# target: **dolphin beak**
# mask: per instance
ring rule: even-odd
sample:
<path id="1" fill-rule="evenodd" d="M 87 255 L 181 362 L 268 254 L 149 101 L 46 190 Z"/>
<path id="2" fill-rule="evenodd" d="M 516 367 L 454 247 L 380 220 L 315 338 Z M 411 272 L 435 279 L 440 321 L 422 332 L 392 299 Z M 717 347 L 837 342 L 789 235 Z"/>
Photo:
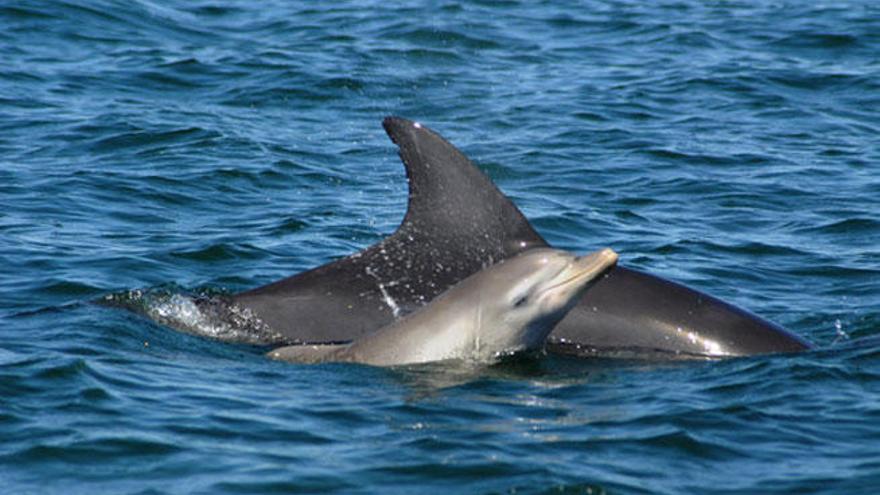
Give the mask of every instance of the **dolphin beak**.
<path id="1" fill-rule="evenodd" d="M 616 264 L 618 258 L 618 254 L 610 248 L 605 248 L 593 253 L 577 257 L 575 260 L 575 264 L 579 266 L 583 266 L 584 269 L 589 269 L 594 268 L 602 271 Z"/>
<path id="2" fill-rule="evenodd" d="M 617 263 L 618 258 L 618 254 L 610 248 L 604 248 L 602 250 L 575 258 L 565 271 L 568 276 L 560 282 L 552 286 L 550 290 L 569 285 L 576 290 L 586 286 L 590 282 L 595 280 L 606 271 Z"/>
<path id="3" fill-rule="evenodd" d="M 578 279 L 587 278 L 591 280 L 596 278 L 610 268 L 616 265 L 618 258 L 618 254 L 610 248 L 605 248 L 596 252 L 578 257 L 574 261 L 573 269 L 579 272 Z"/>

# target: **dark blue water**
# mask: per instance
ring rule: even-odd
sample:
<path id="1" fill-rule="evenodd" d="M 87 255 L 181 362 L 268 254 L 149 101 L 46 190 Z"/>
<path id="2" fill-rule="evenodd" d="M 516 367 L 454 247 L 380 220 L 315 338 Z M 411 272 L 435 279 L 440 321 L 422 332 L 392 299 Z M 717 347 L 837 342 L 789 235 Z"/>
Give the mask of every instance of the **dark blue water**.
<path id="1" fill-rule="evenodd" d="M 0 7 L 0 492 L 9 494 L 178 493 L 876 493 L 880 481 L 880 10 L 875 2 L 693 2 L 669 2 L 250 2 L 168 1 L 11 2 Z M 510 195 L 551 244 L 583 252 L 608 245 L 622 253 L 622 263 L 690 285 L 767 317 L 817 344 L 815 352 L 708 362 L 673 363 L 546 358 L 473 371 L 440 366 L 395 370 L 348 365 L 297 366 L 267 361 L 255 348 L 177 332 L 130 313 L 89 303 L 110 294 L 151 295 L 161 304 L 184 292 L 239 292 L 359 250 L 393 231 L 403 216 L 407 186 L 395 149 L 378 124 L 387 113 L 419 119 L 457 144 Z"/>

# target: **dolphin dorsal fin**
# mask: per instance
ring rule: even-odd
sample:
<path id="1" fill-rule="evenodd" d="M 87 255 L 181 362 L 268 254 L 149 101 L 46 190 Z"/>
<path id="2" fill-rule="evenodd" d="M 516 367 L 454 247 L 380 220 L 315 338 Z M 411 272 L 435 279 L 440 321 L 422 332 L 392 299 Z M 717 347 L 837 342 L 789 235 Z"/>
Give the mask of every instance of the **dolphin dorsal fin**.
<path id="1" fill-rule="evenodd" d="M 396 235 L 415 236 L 422 239 L 440 239 L 452 237 L 460 241 L 469 238 L 472 243 L 494 243 L 485 247 L 489 251 L 510 255 L 528 248 L 546 245 L 515 205 L 464 154 L 438 134 L 416 122 L 392 116 L 384 119 L 383 126 L 393 142 L 399 146 L 399 154 L 404 164 L 409 185 L 408 207 L 405 217 Z"/>
<path id="2" fill-rule="evenodd" d="M 277 332 L 293 337 L 293 343 L 346 341 L 370 333 L 430 301 L 445 290 L 474 273 L 529 248 L 546 246 L 546 242 L 538 235 L 515 205 L 500 192 L 496 186 L 457 149 L 435 132 L 412 121 L 389 116 L 383 122 L 386 132 L 398 146 L 409 184 L 408 206 L 403 221 L 393 234 L 355 254 L 255 289 L 236 294 L 232 301 L 259 316 L 260 321 Z"/>

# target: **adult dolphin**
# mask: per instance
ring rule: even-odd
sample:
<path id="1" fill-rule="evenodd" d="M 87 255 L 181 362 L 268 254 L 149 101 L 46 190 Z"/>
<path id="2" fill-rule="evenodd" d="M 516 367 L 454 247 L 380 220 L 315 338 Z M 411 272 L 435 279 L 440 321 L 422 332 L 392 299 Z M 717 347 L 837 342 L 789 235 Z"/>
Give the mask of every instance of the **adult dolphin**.
<path id="1" fill-rule="evenodd" d="M 352 362 L 381 366 L 416 364 L 447 360 L 460 360 L 488 365 L 509 354 L 540 349 L 554 327 L 578 301 L 580 296 L 610 267 L 616 263 L 618 255 L 607 248 L 582 257 L 557 249 L 541 248 L 530 250 L 495 264 L 468 277 L 444 292 L 427 305 L 379 330 L 368 334 L 346 345 L 293 345 L 274 350 L 267 355 L 274 359 L 307 364 L 323 362 Z"/>
<path id="2" fill-rule="evenodd" d="M 382 123 L 391 140 L 399 146 L 409 184 L 408 208 L 402 223 L 392 235 L 356 254 L 276 282 L 231 296 L 231 303 L 258 317 L 266 327 L 292 342 L 327 343 L 353 340 L 390 324 L 395 318 L 413 311 L 462 279 L 492 264 L 532 248 L 549 246 L 509 199 L 468 158 L 438 134 L 418 123 L 397 117 L 387 117 Z M 553 331 L 546 346 L 552 352 L 582 355 L 620 351 L 652 352 L 656 351 L 695 356 L 732 356 L 808 350 L 809 344 L 778 326 L 741 309 L 677 283 L 618 265 L 586 294 Z"/>

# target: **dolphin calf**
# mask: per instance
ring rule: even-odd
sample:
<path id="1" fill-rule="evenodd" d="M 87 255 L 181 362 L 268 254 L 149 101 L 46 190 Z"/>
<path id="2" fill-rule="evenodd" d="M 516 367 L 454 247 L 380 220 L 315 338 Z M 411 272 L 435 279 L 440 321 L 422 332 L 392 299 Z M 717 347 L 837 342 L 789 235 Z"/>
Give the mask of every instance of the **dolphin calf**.
<path id="1" fill-rule="evenodd" d="M 566 251 L 538 247 L 497 263 L 466 278 L 434 299 L 427 305 L 381 329 L 345 345 L 297 345 L 280 348 L 267 354 L 274 359 L 302 363 L 331 362 L 354 362 L 379 366 L 403 365 L 457 359 L 480 363 L 490 363 L 505 355 L 517 352 L 540 349 L 553 328 L 577 302 L 579 298 L 599 276 L 616 263 L 618 255 L 607 248 L 589 255 L 578 257 Z"/>
<path id="2" fill-rule="evenodd" d="M 448 288 L 476 272 L 529 249 L 549 246 L 511 201 L 468 158 L 438 134 L 419 123 L 390 116 L 382 121 L 386 132 L 399 149 L 409 184 L 408 208 L 399 229 L 380 242 L 350 256 L 258 288 L 233 295 L 221 303 L 258 317 L 261 328 L 268 329 L 267 342 L 277 342 L 277 335 L 289 343 L 338 343 L 358 339 L 425 305 Z M 778 326 L 744 310 L 674 282 L 617 265 L 581 299 L 548 337 L 548 351 L 579 355 L 625 351 L 669 353 L 686 356 L 733 356 L 806 350 L 810 344 Z"/>

